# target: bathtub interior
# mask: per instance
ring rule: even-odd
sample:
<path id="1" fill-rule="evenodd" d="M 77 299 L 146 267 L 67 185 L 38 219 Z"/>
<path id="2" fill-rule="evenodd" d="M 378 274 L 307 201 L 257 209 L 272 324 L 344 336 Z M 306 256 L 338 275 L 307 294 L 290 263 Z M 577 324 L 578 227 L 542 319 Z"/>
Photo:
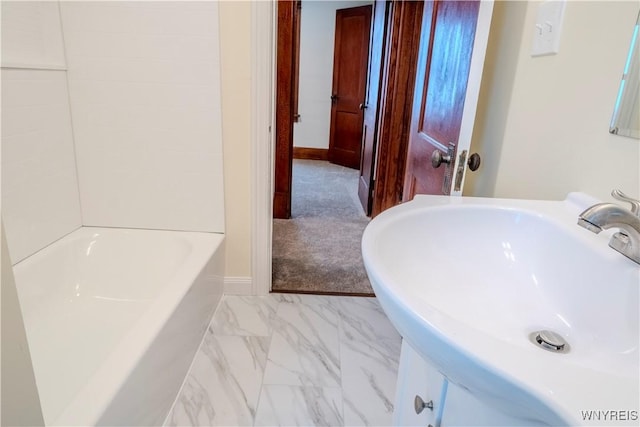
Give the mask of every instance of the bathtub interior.
<path id="1" fill-rule="evenodd" d="M 152 425 L 165 415 L 179 386 L 176 382 L 181 372 L 183 378 L 190 361 L 185 358 L 195 350 L 222 293 L 222 234 L 83 227 L 13 266 L 45 422 L 49 425 L 79 425 L 100 423 L 119 424 Z M 113 404 L 123 389 L 139 387 L 133 381 L 153 381 L 153 376 L 162 377 L 166 373 L 162 371 L 135 374 L 144 358 L 147 365 L 175 371 L 169 375 L 172 379 L 162 385 L 163 404 L 145 405 L 135 414 L 122 410 Z M 150 402 L 159 400 L 157 396 L 149 396 Z M 112 415 L 105 418 L 108 407 Z M 180 341 L 181 330 L 185 338 Z"/>

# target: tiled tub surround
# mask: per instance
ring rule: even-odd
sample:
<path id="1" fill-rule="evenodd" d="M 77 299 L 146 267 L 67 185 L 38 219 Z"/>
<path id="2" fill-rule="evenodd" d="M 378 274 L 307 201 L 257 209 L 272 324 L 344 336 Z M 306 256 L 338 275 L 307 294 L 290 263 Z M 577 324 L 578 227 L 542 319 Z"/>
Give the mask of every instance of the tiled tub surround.
<path id="1" fill-rule="evenodd" d="M 83 225 L 194 231 L 219 232 L 224 230 L 223 176 L 218 2 L 213 1 L 64 1 L 59 4 L 68 68 L 69 96 L 72 117 Z"/>
<path id="2" fill-rule="evenodd" d="M 2 69 L 1 76 L 2 94 L 1 99 L 2 209 L 11 259 L 14 264 L 81 226 L 82 222 L 75 163 L 71 121 L 69 109 L 66 73 L 62 71 Z M 7 4 L 2 3 L 3 12 Z"/>
<path id="3" fill-rule="evenodd" d="M 401 339 L 374 298 L 287 294 L 272 294 L 264 297 L 225 296 L 217 310 L 172 411 L 165 422 L 165 426 L 212 426 L 321 425 L 326 426 L 391 425 Z"/>
<path id="4" fill-rule="evenodd" d="M 160 425 L 169 412 L 222 294 L 224 239 L 223 234 L 82 227 L 14 266 L 15 277 L 44 417 L 45 425 Z"/>

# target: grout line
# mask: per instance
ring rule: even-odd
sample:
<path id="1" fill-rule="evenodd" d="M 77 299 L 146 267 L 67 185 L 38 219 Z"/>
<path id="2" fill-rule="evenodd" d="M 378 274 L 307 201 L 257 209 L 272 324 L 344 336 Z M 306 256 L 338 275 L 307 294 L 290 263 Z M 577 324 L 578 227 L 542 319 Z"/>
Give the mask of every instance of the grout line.
<path id="1" fill-rule="evenodd" d="M 25 261 L 34 255 L 42 251 L 58 242 L 66 237 L 79 230 L 84 227 L 81 225 L 59 237 L 45 246 L 36 250 L 33 252 L 25 256 L 12 264 L 12 267 L 15 267 L 22 262 Z"/>
<path id="2" fill-rule="evenodd" d="M 272 320 L 274 319 L 269 318 L 269 323 L 268 327 L 269 333 L 269 340 L 267 348 L 264 368 L 262 371 L 262 376 L 260 379 L 260 385 L 258 395 L 256 402 L 255 412 L 253 415 L 253 420 L 252 425 L 255 426 L 257 416 L 263 394 L 264 383 L 264 379 L 266 372 L 267 365 L 269 361 L 269 355 L 271 350 L 271 346 L 273 338 L 273 334 L 274 330 Z M 275 311 L 273 316 L 276 316 L 282 302 L 276 300 L 277 302 Z M 268 298 L 273 298 L 271 295 L 267 295 Z"/>
<path id="3" fill-rule="evenodd" d="M 80 182 L 80 176 L 78 166 L 76 130 L 73 117 L 74 115 L 72 105 L 71 92 L 71 88 L 69 76 L 69 65 L 67 53 L 67 45 L 65 37 L 64 23 L 62 15 L 62 3 L 58 1 L 58 13 L 62 43 L 65 66 L 65 78 L 66 84 L 67 100 L 69 111 L 69 115 L 74 161 L 77 195 L 80 218 L 81 225 L 85 225 L 83 206 L 81 195 Z"/>

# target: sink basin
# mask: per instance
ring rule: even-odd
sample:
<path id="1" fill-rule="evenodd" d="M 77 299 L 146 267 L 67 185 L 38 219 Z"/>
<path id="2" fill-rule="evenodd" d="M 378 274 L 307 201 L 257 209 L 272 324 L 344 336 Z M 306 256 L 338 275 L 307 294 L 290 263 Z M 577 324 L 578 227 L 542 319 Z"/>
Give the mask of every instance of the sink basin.
<path id="1" fill-rule="evenodd" d="M 435 196 L 417 196 L 413 201 L 393 208 L 376 217 L 365 230 L 362 242 L 363 258 L 373 288 L 388 317 L 407 341 L 451 381 L 464 387 L 480 399 L 508 413 L 549 425 L 588 425 L 584 411 L 628 411 L 628 422 L 637 424 L 639 392 L 639 313 L 640 266 L 608 247 L 608 239 L 615 230 L 596 235 L 576 225 L 578 213 L 598 201 L 582 194 L 572 193 L 563 201 L 544 201 Z M 562 352 L 548 351 L 531 341 L 536 331 L 553 331 L 568 343 Z M 624 419 L 613 424 L 624 425 Z"/>

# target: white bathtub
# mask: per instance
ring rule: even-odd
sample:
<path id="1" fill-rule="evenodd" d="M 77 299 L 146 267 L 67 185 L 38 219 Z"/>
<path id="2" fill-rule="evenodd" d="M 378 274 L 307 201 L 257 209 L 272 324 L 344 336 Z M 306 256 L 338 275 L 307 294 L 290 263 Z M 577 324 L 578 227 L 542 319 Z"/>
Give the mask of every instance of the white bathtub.
<path id="1" fill-rule="evenodd" d="M 222 293 L 224 238 L 223 234 L 83 227 L 13 266 L 44 417 L 46 425 L 162 425 L 180 387 Z"/>

